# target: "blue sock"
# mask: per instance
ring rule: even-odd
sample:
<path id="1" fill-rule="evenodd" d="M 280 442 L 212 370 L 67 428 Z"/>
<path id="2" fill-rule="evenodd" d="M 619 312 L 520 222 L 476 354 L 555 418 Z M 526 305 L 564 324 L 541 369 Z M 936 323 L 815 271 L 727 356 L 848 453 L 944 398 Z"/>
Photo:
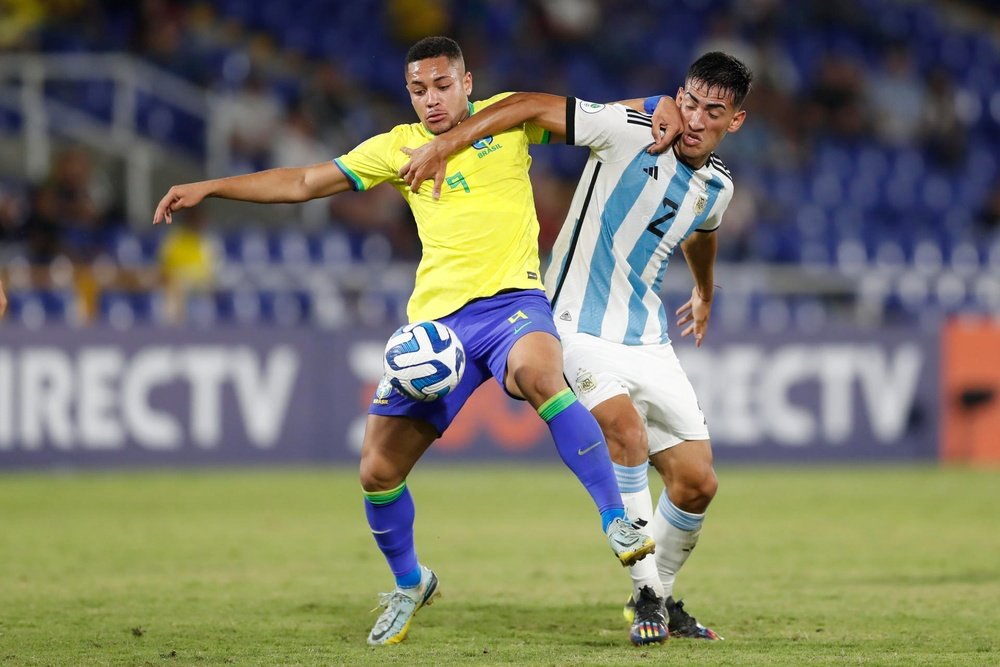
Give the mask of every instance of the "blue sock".
<path id="1" fill-rule="evenodd" d="M 398 487 L 388 491 L 364 492 L 364 501 L 367 519 L 376 542 L 387 561 L 399 587 L 406 588 L 414 587 L 420 584 L 421 572 L 414 546 L 413 529 L 415 510 L 412 498 L 404 480 Z"/>
<path id="2" fill-rule="evenodd" d="M 578 402 L 570 389 L 566 388 L 546 401 L 537 411 L 548 425 L 560 457 L 586 488 L 601 514 L 602 530 L 606 532 L 609 525 L 614 519 L 625 517 L 624 507 L 603 435 L 594 417 Z"/>

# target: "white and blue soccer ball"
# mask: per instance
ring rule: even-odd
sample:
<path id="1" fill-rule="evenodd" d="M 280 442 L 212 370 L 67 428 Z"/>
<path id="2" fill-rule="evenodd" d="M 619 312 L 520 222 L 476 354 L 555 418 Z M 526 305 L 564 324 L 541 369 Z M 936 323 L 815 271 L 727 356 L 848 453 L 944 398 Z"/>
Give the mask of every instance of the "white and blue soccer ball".
<path id="1" fill-rule="evenodd" d="M 389 339 L 384 354 L 384 376 L 394 388 L 402 394 L 419 401 L 431 401 L 445 396 L 457 386 L 463 376 L 465 365 L 465 352 L 460 340 L 452 329 L 436 321 L 424 321 L 405 325 L 396 330 Z"/>

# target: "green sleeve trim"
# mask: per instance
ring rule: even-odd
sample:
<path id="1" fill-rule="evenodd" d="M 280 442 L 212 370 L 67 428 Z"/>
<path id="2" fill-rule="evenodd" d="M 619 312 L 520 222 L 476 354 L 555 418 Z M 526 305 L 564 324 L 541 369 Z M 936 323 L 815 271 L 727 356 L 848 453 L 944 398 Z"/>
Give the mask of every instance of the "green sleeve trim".
<path id="1" fill-rule="evenodd" d="M 340 158 L 332 160 L 351 181 L 355 191 L 361 192 L 365 190 L 364 184 L 360 177 L 356 174 L 342 162 Z"/>
<path id="2" fill-rule="evenodd" d="M 540 417 L 547 423 L 576 401 L 575 394 L 568 387 L 553 396 L 540 406 L 537 411 Z"/>
<path id="3" fill-rule="evenodd" d="M 400 497 L 405 490 L 406 484 L 405 479 L 401 484 L 393 489 L 385 491 L 363 491 L 363 494 L 368 501 L 374 505 L 385 505 L 393 502 Z"/>
<path id="4" fill-rule="evenodd" d="M 550 130 L 544 130 L 542 137 L 539 143 L 542 144 L 549 144 L 551 136 Z"/>

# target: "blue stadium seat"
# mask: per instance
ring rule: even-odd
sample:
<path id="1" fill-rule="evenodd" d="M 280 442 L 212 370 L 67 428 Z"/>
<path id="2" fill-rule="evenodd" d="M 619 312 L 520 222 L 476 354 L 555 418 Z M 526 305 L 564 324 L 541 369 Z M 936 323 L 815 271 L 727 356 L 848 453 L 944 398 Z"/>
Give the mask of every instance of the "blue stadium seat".
<path id="1" fill-rule="evenodd" d="M 78 301 L 75 293 L 69 290 L 12 290 L 8 295 L 9 320 L 18 323 L 28 328 L 35 329 L 50 325 L 79 325 Z"/>
<path id="2" fill-rule="evenodd" d="M 159 292 L 151 292 L 108 290 L 101 294 L 98 304 L 98 313 L 100 320 L 115 328 L 123 330 L 142 325 L 160 324 L 165 322 L 163 298 Z"/>

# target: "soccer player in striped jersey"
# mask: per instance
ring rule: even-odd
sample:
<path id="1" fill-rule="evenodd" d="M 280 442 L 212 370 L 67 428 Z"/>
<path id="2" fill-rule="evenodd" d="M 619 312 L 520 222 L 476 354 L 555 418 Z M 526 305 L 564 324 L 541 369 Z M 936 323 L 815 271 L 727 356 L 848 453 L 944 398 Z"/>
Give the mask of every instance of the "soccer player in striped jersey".
<path id="1" fill-rule="evenodd" d="M 620 105 L 607 105 L 542 94 L 516 93 L 415 152 L 402 172 L 412 187 L 433 176 L 438 191 L 447 155 L 460 146 L 527 121 L 592 150 L 544 278 L 562 340 L 566 373 L 581 402 L 592 411 L 605 433 L 629 515 L 645 521 L 657 544 L 654 563 L 644 562 L 632 566 L 633 592 L 624 612 L 632 625 L 629 638 L 636 644 L 663 642 L 670 635 L 718 640 L 718 635 L 695 620 L 672 595 L 676 575 L 698 541 L 706 510 L 717 490 L 708 429 L 691 384 L 679 364 L 668 335 L 667 316 L 658 292 L 669 260 L 676 247 L 681 246 L 695 282 L 690 298 L 677 312 L 682 337 L 692 334 L 698 347 L 705 336 L 712 305 L 716 234 L 733 193 L 732 177 L 714 150 L 728 133 L 738 131 L 746 116 L 742 104 L 751 87 L 752 73 L 742 62 L 726 54 L 712 51 L 694 62 L 675 98 L 683 119 L 682 131 L 671 149 L 657 155 L 650 152 L 650 130 L 657 126 L 648 115 Z M 647 460 L 658 470 L 666 487 L 654 512 L 648 487 Z M 657 102 L 649 98 L 647 111 Z"/>
<path id="2" fill-rule="evenodd" d="M 423 250 L 408 308 L 409 321 L 438 320 L 454 329 L 466 350 L 467 366 L 459 386 L 443 398 L 425 404 L 398 394 L 383 380 L 372 401 L 362 447 L 360 473 L 366 513 L 373 534 L 396 579 L 396 588 L 381 599 L 384 608 L 367 639 L 373 645 L 398 643 L 406 637 L 414 614 L 438 594 L 438 577 L 418 560 L 413 537 L 414 504 L 405 480 L 418 459 L 446 429 L 474 389 L 492 376 L 511 397 L 529 401 L 548 426 L 561 458 L 589 492 L 600 514 L 602 527 L 614 553 L 627 566 L 653 552 L 653 540 L 628 521 L 604 437 L 593 415 L 577 400 L 565 381 L 559 339 L 541 281 L 537 242 L 539 231 L 528 173 L 528 144 L 548 141 L 548 131 L 527 122 L 466 146 L 456 157 L 445 194 L 432 198 L 430 187 L 413 192 L 397 173 L 407 159 L 401 148 L 423 144 L 504 98 L 502 94 L 481 102 L 469 102 L 473 76 L 466 71 L 460 47 L 447 37 L 421 39 L 409 50 L 405 63 L 406 86 L 420 122 L 396 127 L 370 139 L 336 160 L 306 167 L 280 169 L 171 187 L 157 207 L 154 224 L 211 196 L 255 202 L 299 202 L 352 190 L 363 191 L 387 181 L 401 192 L 413 211 Z"/>

